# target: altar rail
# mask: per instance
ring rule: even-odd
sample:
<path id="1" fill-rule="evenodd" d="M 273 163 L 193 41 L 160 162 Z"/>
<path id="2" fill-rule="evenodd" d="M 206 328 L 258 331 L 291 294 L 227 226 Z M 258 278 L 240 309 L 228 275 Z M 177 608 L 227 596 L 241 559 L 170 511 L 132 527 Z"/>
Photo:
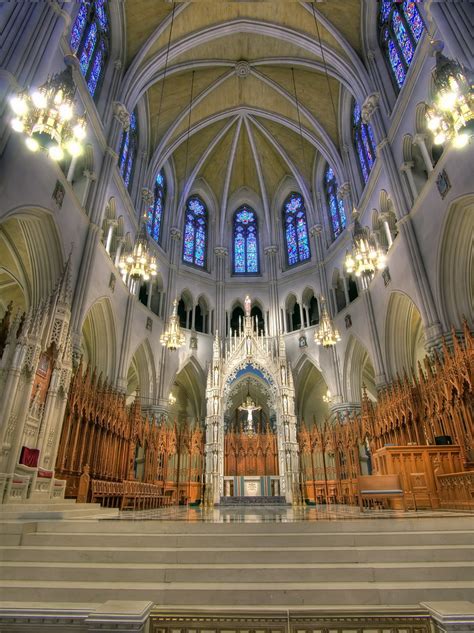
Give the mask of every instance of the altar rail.
<path id="1" fill-rule="evenodd" d="M 462 472 L 439 475 L 437 477 L 439 499 L 441 508 L 467 509 L 474 510 L 474 471 Z"/>

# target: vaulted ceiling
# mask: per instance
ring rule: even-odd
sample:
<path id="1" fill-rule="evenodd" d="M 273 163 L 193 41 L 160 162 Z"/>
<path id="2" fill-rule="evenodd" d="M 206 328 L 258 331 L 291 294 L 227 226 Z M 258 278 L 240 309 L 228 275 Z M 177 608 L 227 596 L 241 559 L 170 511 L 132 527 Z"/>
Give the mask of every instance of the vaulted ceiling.
<path id="1" fill-rule="evenodd" d="M 361 55 L 361 0 L 325 0 L 314 3 L 294 1 L 204 1 L 171 3 L 163 0 L 133 0 L 126 3 L 126 85 L 131 105 L 145 93 L 148 103 L 152 171 L 171 160 L 174 167 L 181 197 L 187 196 L 197 178 L 209 185 L 218 204 L 225 210 L 228 200 L 242 187 L 252 190 L 263 200 L 263 207 L 270 207 L 275 192 L 286 175 L 309 188 L 315 159 L 319 151 L 332 162 L 338 158 L 340 141 L 337 123 L 341 84 L 351 89 L 351 76 L 356 76 Z M 193 99 L 190 113 L 191 86 Z M 187 142 L 189 123 L 191 131 Z"/>

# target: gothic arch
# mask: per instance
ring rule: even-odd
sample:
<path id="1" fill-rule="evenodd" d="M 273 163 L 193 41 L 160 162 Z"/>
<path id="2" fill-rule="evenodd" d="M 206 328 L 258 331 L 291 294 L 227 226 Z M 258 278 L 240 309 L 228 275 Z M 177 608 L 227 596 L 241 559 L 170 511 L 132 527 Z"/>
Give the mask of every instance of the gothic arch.
<path id="1" fill-rule="evenodd" d="M 174 378 L 173 385 L 170 390 L 174 392 L 176 386 L 177 395 L 181 398 L 176 403 L 175 410 L 184 414 L 191 420 L 200 420 L 205 414 L 205 397 L 206 379 L 204 371 L 195 357 L 191 356 L 187 360 L 183 366 L 177 373 Z"/>
<path id="2" fill-rule="evenodd" d="M 84 320 L 82 328 L 82 343 L 81 348 L 85 363 L 88 363 L 112 383 L 115 379 L 117 351 L 117 343 L 115 317 L 109 297 L 103 297 L 94 302 L 88 311 Z"/>
<path id="3" fill-rule="evenodd" d="M 0 290 L 2 297 L 2 303 L 6 304 L 11 300 L 21 308 L 26 309 L 37 305 L 50 294 L 64 266 L 64 255 L 58 230 L 55 221 L 50 213 L 42 209 L 24 208 L 16 209 L 5 215 L 0 224 Z"/>
<path id="4" fill-rule="evenodd" d="M 303 354 L 294 369 L 295 383 L 295 400 L 297 408 L 298 423 L 304 421 L 307 426 L 311 426 L 313 423 L 320 424 L 329 416 L 328 404 L 323 401 L 322 397 L 326 395 L 328 390 L 328 386 L 321 370 L 317 367 L 315 363 L 307 354 Z"/>
<path id="5" fill-rule="evenodd" d="M 127 397 L 134 401 L 137 391 L 139 391 L 141 401 L 144 406 L 154 403 L 157 383 L 154 356 L 148 338 L 139 345 L 134 354 L 130 363 L 127 375 Z"/>
<path id="6" fill-rule="evenodd" d="M 402 376 L 405 371 L 408 376 L 417 374 L 417 363 L 425 357 L 425 339 L 422 319 L 419 311 L 414 303 L 406 294 L 399 292 L 392 292 L 389 299 L 387 310 L 385 332 L 385 341 L 387 365 L 391 378 L 395 379 L 397 375 Z"/>
<path id="7" fill-rule="evenodd" d="M 344 359 L 343 380 L 344 399 L 348 402 L 360 403 L 362 394 L 362 390 L 365 385 L 369 398 L 375 401 L 377 397 L 377 392 L 375 384 L 375 373 L 372 361 L 367 350 L 364 346 L 358 339 L 351 335 L 347 345 Z"/>
<path id="8" fill-rule="evenodd" d="M 463 317 L 467 319 L 471 327 L 473 326 L 474 300 L 474 195 L 470 194 L 452 202 L 446 216 L 438 251 L 438 301 L 442 315 L 445 332 L 453 326 L 460 329 Z"/>

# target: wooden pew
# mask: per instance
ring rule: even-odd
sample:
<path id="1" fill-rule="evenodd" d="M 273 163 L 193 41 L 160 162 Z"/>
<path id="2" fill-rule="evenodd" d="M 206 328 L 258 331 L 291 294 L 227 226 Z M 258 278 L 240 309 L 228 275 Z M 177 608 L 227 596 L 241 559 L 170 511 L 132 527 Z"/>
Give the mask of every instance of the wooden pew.
<path id="1" fill-rule="evenodd" d="M 357 478 L 359 506 L 362 512 L 364 508 L 364 500 L 377 499 L 390 500 L 394 498 L 402 499 L 403 509 L 406 510 L 406 505 L 404 492 L 401 486 L 399 475 L 393 474 L 391 475 L 382 475 L 360 476 Z"/>

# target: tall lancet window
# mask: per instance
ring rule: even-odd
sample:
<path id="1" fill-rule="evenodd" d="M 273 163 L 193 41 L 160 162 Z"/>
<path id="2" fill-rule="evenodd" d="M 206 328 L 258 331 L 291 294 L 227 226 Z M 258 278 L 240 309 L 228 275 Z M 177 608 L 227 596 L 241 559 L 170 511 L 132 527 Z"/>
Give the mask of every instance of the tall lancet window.
<path id="1" fill-rule="evenodd" d="M 365 183 L 368 179 L 376 159 L 375 142 L 372 129 L 370 125 L 362 121 L 361 109 L 358 103 L 354 102 L 352 117 L 353 119 L 353 140 L 355 149 L 357 154 L 361 172 Z"/>
<path id="2" fill-rule="evenodd" d="M 183 260 L 185 263 L 197 266 L 201 268 L 205 268 L 207 256 L 208 220 L 206 206 L 198 196 L 191 196 L 187 202 L 185 214 L 184 236 L 183 249 Z"/>
<path id="3" fill-rule="evenodd" d="M 233 270 L 234 274 L 259 274 L 259 254 L 258 231 L 258 225 L 255 212 L 249 206 L 243 206 L 234 213 L 233 234 Z"/>
<path id="4" fill-rule="evenodd" d="M 412 61 L 416 47 L 422 36 L 424 25 L 423 20 L 417 7 L 417 2 L 410 1 L 394 2 L 390 0 L 381 0 L 379 8 L 379 29 L 380 43 L 386 59 L 392 77 L 398 89 L 403 86 L 408 69 Z"/>
<path id="5" fill-rule="evenodd" d="M 71 50 L 78 58 L 81 71 L 87 83 L 90 94 L 94 97 L 102 80 L 105 66 L 109 52 L 109 20 L 106 0 L 95 0 L 94 2 L 82 1 L 71 30 L 70 43 Z"/>
<path id="6" fill-rule="evenodd" d="M 129 129 L 123 132 L 119 155 L 119 169 L 127 189 L 130 191 L 132 183 L 134 169 L 138 146 L 138 129 L 136 112 L 133 112 L 130 117 L 130 122 Z"/>
<path id="7" fill-rule="evenodd" d="M 161 234 L 161 228 L 164 206 L 165 206 L 166 184 L 163 170 L 161 170 L 156 177 L 154 191 L 154 200 L 147 213 L 147 230 L 149 235 L 158 243 L 160 242 Z"/>
<path id="8" fill-rule="evenodd" d="M 306 213 L 303 197 L 298 193 L 291 193 L 286 200 L 283 207 L 283 221 L 287 252 L 287 264 L 291 266 L 307 260 L 311 257 L 307 224 Z"/>
<path id="9" fill-rule="evenodd" d="M 346 218 L 343 200 L 337 197 L 338 185 L 333 169 L 328 165 L 325 172 L 324 181 L 329 218 L 333 239 L 336 239 L 341 232 L 346 228 Z"/>

